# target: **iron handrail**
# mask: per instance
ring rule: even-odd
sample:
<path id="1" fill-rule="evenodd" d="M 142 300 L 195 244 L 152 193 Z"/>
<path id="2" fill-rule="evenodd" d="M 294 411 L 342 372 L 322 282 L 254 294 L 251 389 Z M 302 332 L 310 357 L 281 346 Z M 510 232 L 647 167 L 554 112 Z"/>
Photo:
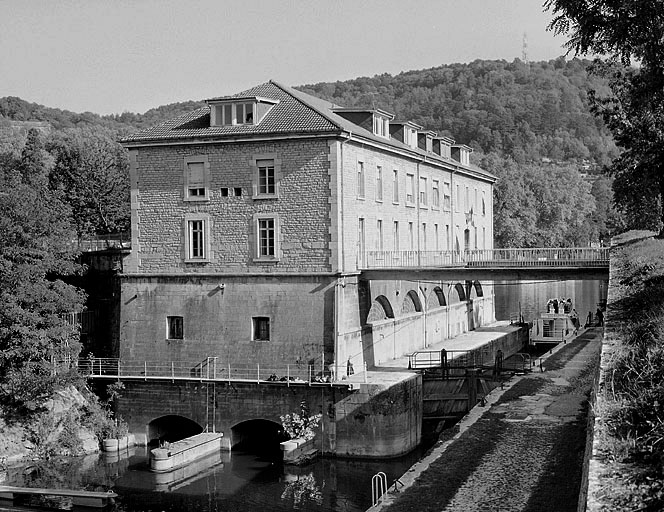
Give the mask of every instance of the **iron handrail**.
<path id="1" fill-rule="evenodd" d="M 225 381 L 276 382 L 295 383 L 331 383 L 333 380 L 331 372 L 317 369 L 313 365 L 297 364 L 276 367 L 257 364 L 222 364 L 217 357 L 208 357 L 202 361 L 131 361 L 115 358 L 83 358 L 78 360 L 77 367 L 79 372 L 89 377 L 127 377 L 148 379 L 153 378 L 189 379 Z"/>
<path id="2" fill-rule="evenodd" d="M 482 249 L 459 251 L 367 251 L 361 260 L 365 269 L 380 268 L 456 267 L 567 267 L 571 266 L 588 267 L 603 267 L 608 266 L 609 256 L 609 248 L 577 247 L 570 248 L 520 248 L 498 249 Z"/>

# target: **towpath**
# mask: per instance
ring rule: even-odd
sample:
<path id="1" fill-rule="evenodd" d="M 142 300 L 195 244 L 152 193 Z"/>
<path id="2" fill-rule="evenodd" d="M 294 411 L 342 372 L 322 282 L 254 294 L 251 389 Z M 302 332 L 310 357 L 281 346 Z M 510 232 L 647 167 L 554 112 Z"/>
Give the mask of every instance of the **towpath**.
<path id="1" fill-rule="evenodd" d="M 385 512 L 427 511 L 554 512 L 576 511 L 581 484 L 583 460 L 586 441 L 587 403 L 600 355 L 602 328 L 594 328 L 586 331 L 573 341 L 559 347 L 543 361 L 543 373 L 538 368 L 533 373 L 511 379 L 502 391 L 498 388 L 490 395 L 486 407 L 476 406 L 457 426 L 458 432 L 453 439 L 438 443 L 425 458 L 410 469 L 400 480 L 405 485 L 396 494 L 392 486 L 382 502 L 371 510 Z"/>

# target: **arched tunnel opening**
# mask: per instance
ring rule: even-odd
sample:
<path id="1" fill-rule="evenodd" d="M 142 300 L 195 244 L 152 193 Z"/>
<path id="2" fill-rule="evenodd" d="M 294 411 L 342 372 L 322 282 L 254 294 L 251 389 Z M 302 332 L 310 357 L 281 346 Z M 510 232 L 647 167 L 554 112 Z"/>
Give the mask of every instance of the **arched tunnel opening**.
<path id="1" fill-rule="evenodd" d="M 255 419 L 242 422 L 232 427 L 232 436 L 233 444 L 232 449 L 271 458 L 277 458 L 281 457 L 281 450 L 280 443 L 289 439 L 288 435 L 283 431 L 283 427 L 278 423 L 272 421 L 261 419 Z"/>
<path id="2" fill-rule="evenodd" d="M 203 432 L 203 427 L 194 421 L 185 417 L 176 415 L 167 415 L 155 419 L 148 424 L 148 440 L 150 446 L 158 445 L 163 442 L 174 442 Z"/>

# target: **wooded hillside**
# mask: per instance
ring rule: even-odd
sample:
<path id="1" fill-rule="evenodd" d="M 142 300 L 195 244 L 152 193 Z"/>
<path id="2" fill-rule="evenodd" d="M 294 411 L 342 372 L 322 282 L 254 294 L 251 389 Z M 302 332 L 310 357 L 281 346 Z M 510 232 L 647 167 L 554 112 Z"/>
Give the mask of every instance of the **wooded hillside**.
<path id="1" fill-rule="evenodd" d="M 473 162 L 498 176 L 495 199 L 495 240 L 497 246 L 556 246 L 583 245 L 605 239 L 624 226 L 611 204 L 611 182 L 600 170 L 619 154 L 610 133 L 590 111 L 588 93 L 592 90 L 607 92 L 606 83 L 586 71 L 590 61 L 561 58 L 547 62 L 495 61 L 477 60 L 468 64 L 454 64 L 392 75 L 386 74 L 341 82 L 304 85 L 298 89 L 347 107 L 377 107 L 394 113 L 397 119 L 410 120 L 474 148 Z M 66 153 L 66 140 L 84 144 L 86 133 L 112 140 L 130 132 L 166 121 L 203 105 L 203 101 L 190 101 L 157 107 L 142 114 L 128 113 L 102 116 L 88 112 L 80 114 L 27 102 L 15 97 L 0 98 L 0 152 L 20 152 L 27 132 L 21 122 L 40 121 L 40 127 L 58 140 L 60 160 Z M 128 218 L 115 221 L 115 227 L 127 226 Z M 91 165 L 86 165 L 86 173 L 91 173 Z"/>

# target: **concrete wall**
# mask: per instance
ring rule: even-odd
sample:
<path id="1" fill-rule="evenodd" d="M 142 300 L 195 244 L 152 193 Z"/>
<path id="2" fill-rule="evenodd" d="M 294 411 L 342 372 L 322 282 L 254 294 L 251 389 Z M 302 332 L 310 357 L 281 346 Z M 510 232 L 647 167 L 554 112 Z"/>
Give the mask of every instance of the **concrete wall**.
<path id="1" fill-rule="evenodd" d="M 323 453 L 345 456 L 390 457 L 409 452 L 419 444 L 422 414 L 421 377 L 413 374 L 393 385 L 363 385 L 355 391 L 340 387 L 297 385 L 287 386 L 283 383 L 263 383 L 259 384 L 241 383 L 165 382 L 126 380 L 124 390 L 117 404 L 118 413 L 128 422 L 130 431 L 140 438 L 148 434 L 148 423 L 164 415 L 177 415 L 185 417 L 211 429 L 213 421 L 216 432 L 222 432 L 233 446 L 233 427 L 245 421 L 256 419 L 268 420 L 280 424 L 280 415 L 299 411 L 301 402 L 305 400 L 312 415 L 321 412 L 323 416 L 316 438 L 317 448 Z"/>
<path id="2" fill-rule="evenodd" d="M 131 361 L 199 361 L 209 356 L 219 356 L 218 365 L 260 364 L 266 368 L 282 369 L 276 373 L 285 374 L 286 364 L 314 364 L 319 369 L 324 355 L 326 365 L 332 361 L 334 322 L 334 281 L 328 276 L 224 276 L 194 275 L 175 276 L 124 276 L 122 284 L 122 313 L 120 358 Z M 256 315 L 270 318 L 270 341 L 256 341 L 252 339 L 252 319 Z M 182 316 L 184 324 L 184 340 L 167 339 L 167 316 Z"/>

